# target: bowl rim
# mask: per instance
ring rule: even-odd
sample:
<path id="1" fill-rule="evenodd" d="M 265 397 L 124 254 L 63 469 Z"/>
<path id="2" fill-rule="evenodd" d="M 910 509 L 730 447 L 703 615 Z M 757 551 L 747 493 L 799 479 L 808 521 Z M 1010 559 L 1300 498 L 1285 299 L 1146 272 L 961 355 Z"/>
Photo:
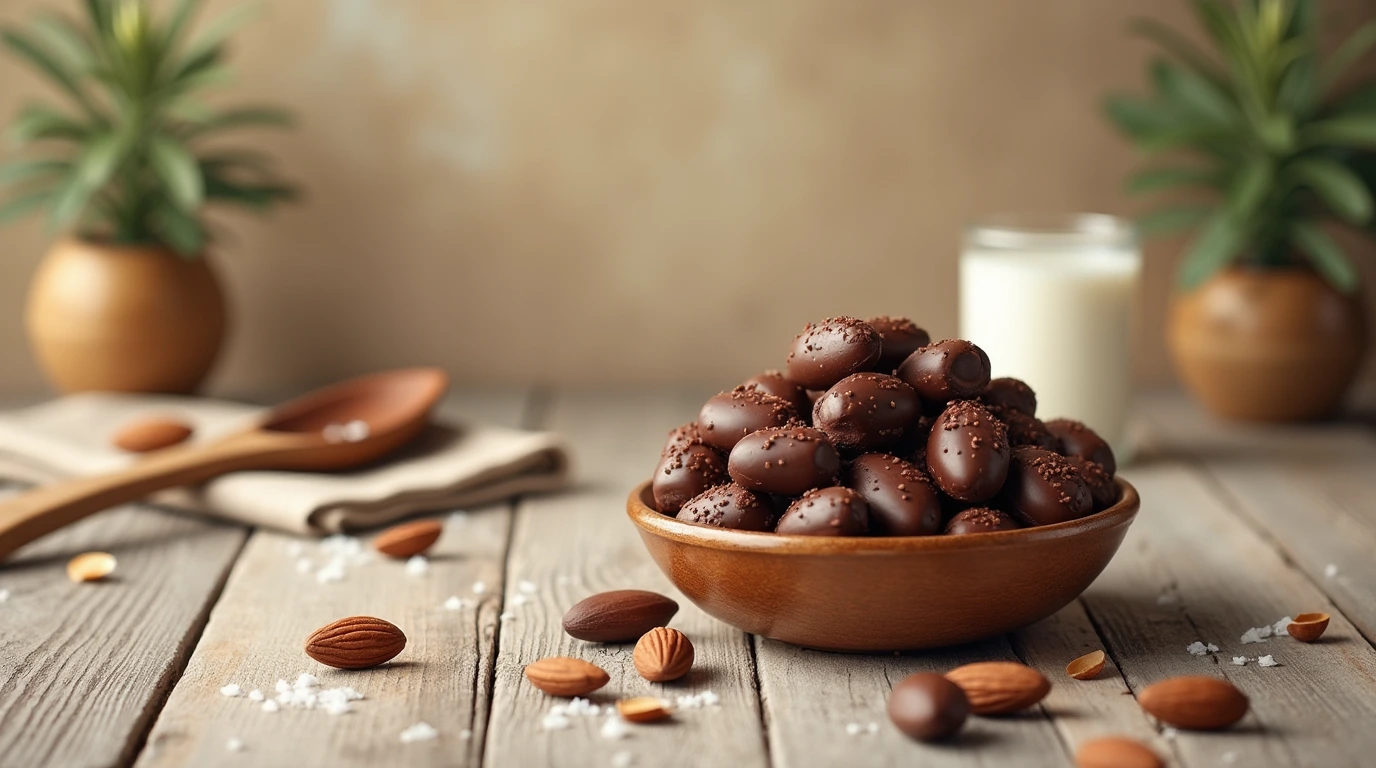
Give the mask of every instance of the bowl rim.
<path id="1" fill-rule="evenodd" d="M 879 555 L 916 552 L 951 551 L 1029 546 L 1050 540 L 1074 537 L 1130 524 L 1140 509 L 1140 497 L 1133 485 L 1120 478 L 1114 480 L 1121 493 L 1119 500 L 1108 508 L 1079 519 L 1056 524 L 1003 531 L 955 535 L 830 537 L 733 530 L 682 521 L 660 513 L 653 508 L 649 481 L 642 482 L 631 491 L 627 501 L 627 515 L 642 532 L 686 544 L 720 550 L 755 551 L 789 555 L 833 555 L 838 554 Z"/>

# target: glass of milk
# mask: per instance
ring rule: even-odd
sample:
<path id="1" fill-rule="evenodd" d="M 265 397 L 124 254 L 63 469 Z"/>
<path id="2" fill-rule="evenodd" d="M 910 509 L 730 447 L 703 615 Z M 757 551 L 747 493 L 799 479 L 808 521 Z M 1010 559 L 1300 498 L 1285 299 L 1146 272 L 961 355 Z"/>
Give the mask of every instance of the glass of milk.
<path id="1" fill-rule="evenodd" d="M 1125 434 L 1131 390 L 1131 336 L 1142 254 L 1131 223 L 1108 215 L 1080 214 L 1051 216 L 994 216 L 966 228 L 960 266 L 960 334 L 988 352 L 994 377 L 1011 376 L 1027 381 L 1038 397 L 1037 416 L 1043 420 L 1065 417 L 1081 420 L 1106 439 L 1123 462 L 1131 453 Z"/>

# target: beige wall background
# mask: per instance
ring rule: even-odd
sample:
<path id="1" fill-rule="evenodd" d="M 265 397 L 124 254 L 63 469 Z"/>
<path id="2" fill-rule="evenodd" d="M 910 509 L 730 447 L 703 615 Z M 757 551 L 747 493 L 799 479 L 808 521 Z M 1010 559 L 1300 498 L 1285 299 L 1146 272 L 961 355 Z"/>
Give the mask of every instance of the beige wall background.
<path id="1" fill-rule="evenodd" d="M 788 342 L 807 320 L 837 314 L 909 314 L 939 337 L 956 333 L 956 269 L 961 225 L 981 213 L 1004 210 L 1134 212 L 1119 188 L 1136 157 L 1099 117 L 1098 100 L 1108 90 L 1141 88 L 1147 47 L 1123 32 L 1130 16 L 1153 15 L 1175 25 L 1189 25 L 1187 3 L 1170 0 L 706 0 L 672 4 L 629 0 L 274 0 L 237 42 L 239 77 L 222 99 L 282 102 L 299 112 L 296 132 L 242 137 L 276 152 L 309 193 L 305 203 L 264 220 L 231 217 L 214 255 L 236 303 L 237 329 L 213 384 L 219 392 L 248 392 L 302 386 L 370 369 L 417 363 L 440 364 L 471 382 L 733 381 L 782 361 Z M 44 386 L 22 339 L 21 310 L 27 280 L 50 239 L 38 222 L 0 230 L 0 392 L 31 392 Z M 1178 242 L 1150 246 L 1135 358 L 1143 383 L 1170 380 L 1159 331 Z M 0 61 L 0 116 L 44 92 L 18 64 Z M 1328 0 L 1327 27 L 1341 33 L 1376 12 L 1365 0 Z M 0 21 L 12 23 L 46 7 L 77 8 L 76 0 L 3 0 Z M 221 0 L 207 4 L 213 14 L 234 4 Z"/>

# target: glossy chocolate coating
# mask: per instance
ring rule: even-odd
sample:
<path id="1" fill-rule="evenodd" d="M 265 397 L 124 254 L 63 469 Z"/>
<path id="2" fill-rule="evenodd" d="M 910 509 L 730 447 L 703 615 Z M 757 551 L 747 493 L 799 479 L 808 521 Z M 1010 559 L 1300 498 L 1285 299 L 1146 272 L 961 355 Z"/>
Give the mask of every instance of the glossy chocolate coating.
<path id="1" fill-rule="evenodd" d="M 704 442 L 728 453 L 739 440 L 748 434 L 764 428 L 783 426 L 800 417 L 797 410 L 784 400 L 757 389 L 739 386 L 732 390 L 713 396 L 701 408 L 698 419 L 699 433 Z"/>
<path id="2" fill-rule="evenodd" d="M 787 496 L 798 496 L 810 489 L 832 485 L 840 468 L 840 460 L 836 450 L 824 434 L 813 428 L 799 426 L 758 430 L 740 440 L 732 450 L 728 462 L 728 473 L 736 483 L 751 490 Z"/>
<path id="3" fill-rule="evenodd" d="M 702 443 L 701 436 L 696 422 L 691 422 L 675 428 L 669 432 L 664 446 L 661 452 L 661 458 L 676 450 L 682 449 L 690 444 Z"/>
<path id="4" fill-rule="evenodd" d="M 1035 447 L 1059 453 L 1063 447 L 1060 439 L 1054 435 L 1042 421 L 1019 411 L 993 411 L 999 419 L 1003 421 L 1008 431 L 1009 444 L 1014 448 L 1023 447 Z"/>
<path id="5" fill-rule="evenodd" d="M 652 492 L 657 510 L 664 514 L 672 515 L 677 513 L 684 503 L 708 489 L 729 482 L 726 462 L 721 453 L 714 448 L 700 443 L 692 443 L 672 451 L 661 459 L 652 481 Z"/>
<path id="6" fill-rule="evenodd" d="M 805 387 L 789 379 L 777 370 L 768 370 L 746 380 L 741 386 L 749 388 L 754 388 L 775 396 L 787 402 L 797 410 L 800 416 L 810 416 L 813 401 Z"/>
<path id="7" fill-rule="evenodd" d="M 1093 430 L 1081 422 L 1069 419 L 1056 419 L 1045 423 L 1048 429 L 1062 441 L 1064 448 L 1064 455 L 1074 455 L 1099 464 L 1111 475 L 1116 475 L 1116 461 L 1110 446 Z"/>
<path id="8" fill-rule="evenodd" d="M 1021 521 L 1030 526 L 1048 525 L 1077 519 L 1093 512 L 1093 500 L 1089 489 L 1079 472 L 1065 457 L 1047 450 L 1031 448 L 1021 448 L 1013 452 L 1004 493 L 1009 511 Z"/>
<path id="9" fill-rule="evenodd" d="M 1015 411 L 1030 417 L 1035 417 L 1037 404 L 1036 395 L 1029 385 L 1019 379 L 1010 377 L 993 378 L 985 390 L 979 397 L 980 401 L 996 413 L 1001 414 L 1007 411 Z"/>
<path id="10" fill-rule="evenodd" d="M 854 373 L 873 370 L 879 359 L 882 349 L 882 341 L 877 331 L 867 324 L 853 317 L 833 317 L 816 324 L 808 324 L 802 333 L 795 338 L 786 362 L 786 373 L 789 378 L 811 390 L 826 390 L 842 379 Z"/>
<path id="11" fill-rule="evenodd" d="M 868 507 L 862 497 L 852 489 L 836 486 L 826 488 L 809 490 L 789 507 L 780 519 L 776 528 L 776 533 L 791 535 L 836 536 L 862 536 L 868 531 Z"/>
<path id="12" fill-rule="evenodd" d="M 950 404 L 936 420 L 929 436 L 926 454 L 928 473 L 944 493 L 963 502 L 978 503 L 994 497 L 1002 487 L 1008 474 L 1010 450 L 1005 426 L 987 409 L 976 401 L 960 400 Z"/>
<path id="13" fill-rule="evenodd" d="M 1011 516 L 1003 511 L 986 507 L 976 507 L 963 510 L 954 515 L 945 525 L 944 534 L 951 535 L 1016 530 L 1024 527 Z"/>
<path id="14" fill-rule="evenodd" d="M 1077 456 L 1070 456 L 1066 459 L 1077 469 L 1090 491 L 1096 511 L 1105 509 L 1117 502 L 1118 490 L 1112 476 L 1100 465 Z"/>
<path id="15" fill-rule="evenodd" d="M 712 488 L 693 498 L 683 505 L 677 515 L 677 520 L 731 529 L 763 532 L 772 530 L 775 523 L 774 507 L 768 497 L 751 491 L 733 483 Z"/>
<path id="16" fill-rule="evenodd" d="M 920 416 L 921 403 L 912 388 L 896 377 L 874 373 L 859 373 L 844 378 L 827 391 L 816 403 L 812 414 L 814 426 L 822 431 L 840 448 L 855 450 L 884 449 L 898 444 Z"/>
<path id="17" fill-rule="evenodd" d="M 878 316 L 865 321 L 880 334 L 882 342 L 881 355 L 875 370 L 885 373 L 892 373 L 908 357 L 914 352 L 930 343 L 930 335 L 907 318 L 897 318 L 885 316 Z"/>
<path id="18" fill-rule="evenodd" d="M 935 487 L 923 471 L 907 462 L 887 454 L 872 453 L 860 456 L 848 466 L 844 483 L 859 493 L 869 506 L 869 533 L 883 536 L 922 536 L 940 532 L 943 514 L 939 495 Z"/>
<path id="19" fill-rule="evenodd" d="M 916 673 L 902 680 L 892 688 L 887 704 L 888 717 L 900 731 L 911 738 L 926 742 L 942 741 L 949 738 L 960 730 L 970 713 L 968 698 L 960 687 L 942 675 L 935 673 Z"/>
<path id="20" fill-rule="evenodd" d="M 984 392 L 990 381 L 990 361 L 984 351 L 969 341 L 953 339 L 926 346 L 909 356 L 898 368 L 897 375 L 915 389 L 924 402 L 934 404 L 975 397 Z"/>

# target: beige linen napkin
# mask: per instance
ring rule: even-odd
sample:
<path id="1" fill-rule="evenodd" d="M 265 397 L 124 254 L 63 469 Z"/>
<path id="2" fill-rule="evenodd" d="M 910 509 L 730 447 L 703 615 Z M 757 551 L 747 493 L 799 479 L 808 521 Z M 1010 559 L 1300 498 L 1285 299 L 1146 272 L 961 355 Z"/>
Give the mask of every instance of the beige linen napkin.
<path id="1" fill-rule="evenodd" d="M 446 510 L 477 505 L 521 494 L 556 490 L 568 484 L 568 452 L 554 435 L 478 425 L 438 423 L 387 462 L 350 472 L 330 473 L 251 471 L 232 473 L 195 488 L 178 489 L 157 495 L 155 501 L 244 523 L 300 533 L 322 534 L 376 527 L 417 512 Z M 90 393 L 64 397 L 32 408 L 0 414 L 0 478 L 42 484 L 62 477 L 113 472 L 138 459 L 111 446 L 109 436 L 132 420 L 152 415 L 176 416 L 197 427 L 194 440 L 204 441 L 247 426 L 262 408 L 215 400 L 161 396 Z"/>

